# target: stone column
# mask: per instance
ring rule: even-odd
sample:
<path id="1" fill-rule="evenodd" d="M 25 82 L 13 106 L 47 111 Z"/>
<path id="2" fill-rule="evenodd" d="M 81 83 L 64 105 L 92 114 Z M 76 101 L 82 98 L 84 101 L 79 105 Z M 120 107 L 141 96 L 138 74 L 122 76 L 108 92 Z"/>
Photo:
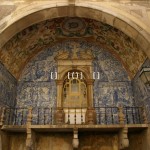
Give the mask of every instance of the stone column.
<path id="1" fill-rule="evenodd" d="M 64 111 L 62 105 L 63 105 L 62 102 L 62 94 L 63 84 L 63 80 L 56 80 L 57 88 L 57 106 L 55 114 L 55 123 L 58 124 L 63 124 L 65 120 L 65 116 Z"/>
<path id="2" fill-rule="evenodd" d="M 32 137 L 31 125 L 32 119 L 32 107 L 29 107 L 28 110 L 27 123 L 27 133 L 26 146 L 26 150 L 33 150 L 33 146 Z"/>
<path id="3" fill-rule="evenodd" d="M 63 84 L 63 80 L 56 80 L 57 88 L 57 107 L 61 108 L 62 106 L 62 92 Z"/>
<path id="4" fill-rule="evenodd" d="M 94 80 L 92 79 L 88 79 L 87 82 L 87 101 L 88 107 L 93 107 L 93 88 Z"/>
<path id="5" fill-rule="evenodd" d="M 85 120 L 86 118 L 86 123 L 89 124 L 95 124 L 96 122 L 96 113 L 94 108 L 93 107 L 93 86 L 94 80 L 92 79 L 88 79 L 87 82 L 87 103 L 88 107 L 86 112 L 86 116 Z"/>

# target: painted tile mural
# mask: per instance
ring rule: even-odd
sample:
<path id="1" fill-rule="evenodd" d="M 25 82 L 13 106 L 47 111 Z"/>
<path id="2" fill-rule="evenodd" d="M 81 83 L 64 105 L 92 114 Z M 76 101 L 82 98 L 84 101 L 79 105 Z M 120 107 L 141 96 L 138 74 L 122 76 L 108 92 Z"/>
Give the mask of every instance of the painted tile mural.
<path id="1" fill-rule="evenodd" d="M 134 83 L 132 83 L 133 85 L 133 91 L 135 104 L 138 106 L 142 106 L 146 107 L 147 115 L 150 123 L 150 86 L 147 85 L 146 87 L 140 78 L 139 76 L 140 74 L 140 70 L 135 77 L 132 82 Z M 142 67 L 146 67 L 150 68 L 150 59 L 147 59 L 143 65 L 142 66 Z"/>
<path id="2" fill-rule="evenodd" d="M 24 70 L 18 83 L 17 98 L 17 106 L 34 106 L 49 107 L 47 106 L 56 107 L 56 85 L 54 80 L 50 78 L 50 72 L 57 71 L 57 67 L 54 58 L 60 50 L 69 51 L 71 54 L 75 43 L 78 48 L 79 52 L 84 51 L 91 50 L 95 56 L 95 60 L 93 62 L 93 71 L 97 71 L 100 72 L 100 80 L 95 80 L 94 87 L 94 105 L 104 106 L 108 106 L 112 105 L 117 106 L 121 104 L 126 105 L 132 105 L 132 94 L 131 83 L 127 74 L 121 63 L 114 57 L 104 49 L 96 45 L 91 43 L 84 40 L 68 40 L 70 41 L 65 41 L 54 46 L 50 48 L 48 48 L 41 52 L 28 63 Z"/>
<path id="3" fill-rule="evenodd" d="M 16 96 L 17 86 L 17 82 L 15 78 L 10 74 L 2 64 L 0 61 L 0 106 L 6 106 L 10 107 L 11 106 L 15 106 L 16 102 Z"/>
<path id="4" fill-rule="evenodd" d="M 65 39 L 78 38 L 84 38 L 98 44 L 102 47 L 114 54 L 118 57 L 123 64 L 131 78 L 136 74 L 139 68 L 143 63 L 145 61 L 146 57 L 142 50 L 140 50 L 135 42 L 130 38 L 122 32 L 115 28 L 108 25 L 91 19 L 83 18 L 71 18 L 58 18 L 41 22 L 33 25 L 22 31 L 16 35 L 10 40 L 5 45 L 0 51 L 0 58 L 10 72 L 18 79 L 20 75 L 22 70 L 31 57 L 35 55 L 40 51 L 44 50 L 46 47 L 50 47 L 56 43 Z"/>

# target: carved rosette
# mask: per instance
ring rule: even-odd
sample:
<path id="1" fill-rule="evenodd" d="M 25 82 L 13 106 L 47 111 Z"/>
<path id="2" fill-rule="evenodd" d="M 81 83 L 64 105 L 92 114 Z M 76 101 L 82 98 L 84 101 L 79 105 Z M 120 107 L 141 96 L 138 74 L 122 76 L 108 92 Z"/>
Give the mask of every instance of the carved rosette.
<path id="1" fill-rule="evenodd" d="M 96 113 L 94 108 L 88 108 L 86 114 L 86 123 L 89 124 L 96 124 Z"/>

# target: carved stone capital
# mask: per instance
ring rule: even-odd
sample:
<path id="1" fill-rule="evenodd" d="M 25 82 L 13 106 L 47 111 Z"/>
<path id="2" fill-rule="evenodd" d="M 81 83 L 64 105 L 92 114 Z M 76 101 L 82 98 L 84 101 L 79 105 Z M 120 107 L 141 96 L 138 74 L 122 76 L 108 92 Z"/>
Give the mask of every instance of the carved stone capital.
<path id="1" fill-rule="evenodd" d="M 55 114 L 55 120 L 56 124 L 63 124 L 65 120 L 65 115 L 64 111 L 62 107 L 58 107 Z"/>
<path id="2" fill-rule="evenodd" d="M 86 123 L 89 124 L 95 124 L 96 122 L 96 113 L 94 108 L 91 107 L 87 109 L 86 114 Z"/>
<path id="3" fill-rule="evenodd" d="M 59 85 L 63 85 L 63 80 L 56 80 L 56 84 Z"/>
<path id="4" fill-rule="evenodd" d="M 87 85 L 93 85 L 94 83 L 94 79 L 88 79 L 87 81 Z"/>

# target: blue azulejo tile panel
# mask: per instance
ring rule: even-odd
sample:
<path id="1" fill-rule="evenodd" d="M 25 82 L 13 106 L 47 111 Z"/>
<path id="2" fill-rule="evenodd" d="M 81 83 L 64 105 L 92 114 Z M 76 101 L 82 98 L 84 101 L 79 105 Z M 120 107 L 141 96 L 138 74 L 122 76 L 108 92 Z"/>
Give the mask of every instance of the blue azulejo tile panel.
<path id="1" fill-rule="evenodd" d="M 145 106 L 149 122 L 150 120 L 150 87 L 149 85 L 145 85 L 141 79 L 140 78 L 140 69 L 139 71 L 136 75 L 132 82 L 133 88 L 134 100 L 136 105 L 139 106 Z M 150 68 L 150 59 L 147 59 L 143 65 L 141 66 L 143 67 Z"/>
<path id="2" fill-rule="evenodd" d="M 24 106 L 43 107 L 54 107 L 56 102 L 56 87 L 55 82 L 44 82 L 40 81 L 38 82 L 19 82 L 18 91 L 18 98 L 17 105 L 20 106 Z"/>
<path id="3" fill-rule="evenodd" d="M 95 102 L 94 105 L 97 106 L 121 106 L 119 105 L 126 106 L 132 106 L 133 104 L 132 98 L 133 99 L 131 83 L 129 82 L 102 82 L 100 81 L 95 84 L 94 85 L 94 98 Z"/>
<path id="4" fill-rule="evenodd" d="M 15 78 L 11 75 L 3 65 L 3 64 L 0 63 L 0 106 L 5 106 L 9 107 L 11 106 L 15 106 L 16 102 L 16 96 L 17 86 L 17 82 Z"/>
<path id="5" fill-rule="evenodd" d="M 80 57 L 80 52 L 83 51 L 87 52 L 90 49 L 96 59 L 93 62 L 93 72 L 100 72 L 100 78 L 95 80 L 94 85 L 94 105 L 97 106 L 117 106 L 120 104 L 128 106 L 133 105 L 132 96 L 133 98 L 131 83 L 129 79 L 128 75 L 122 64 L 110 53 L 106 50 L 88 41 L 82 40 L 68 40 L 57 44 L 50 48 L 46 49 L 41 52 L 28 63 L 23 71 L 18 83 L 17 98 L 17 106 L 40 106 L 44 107 L 47 106 L 56 107 L 56 85 L 55 80 L 51 79 L 50 73 L 57 71 L 57 66 L 54 58 L 59 51 L 68 51 L 70 56 L 73 54 L 74 48 L 77 49 L 77 56 Z"/>

